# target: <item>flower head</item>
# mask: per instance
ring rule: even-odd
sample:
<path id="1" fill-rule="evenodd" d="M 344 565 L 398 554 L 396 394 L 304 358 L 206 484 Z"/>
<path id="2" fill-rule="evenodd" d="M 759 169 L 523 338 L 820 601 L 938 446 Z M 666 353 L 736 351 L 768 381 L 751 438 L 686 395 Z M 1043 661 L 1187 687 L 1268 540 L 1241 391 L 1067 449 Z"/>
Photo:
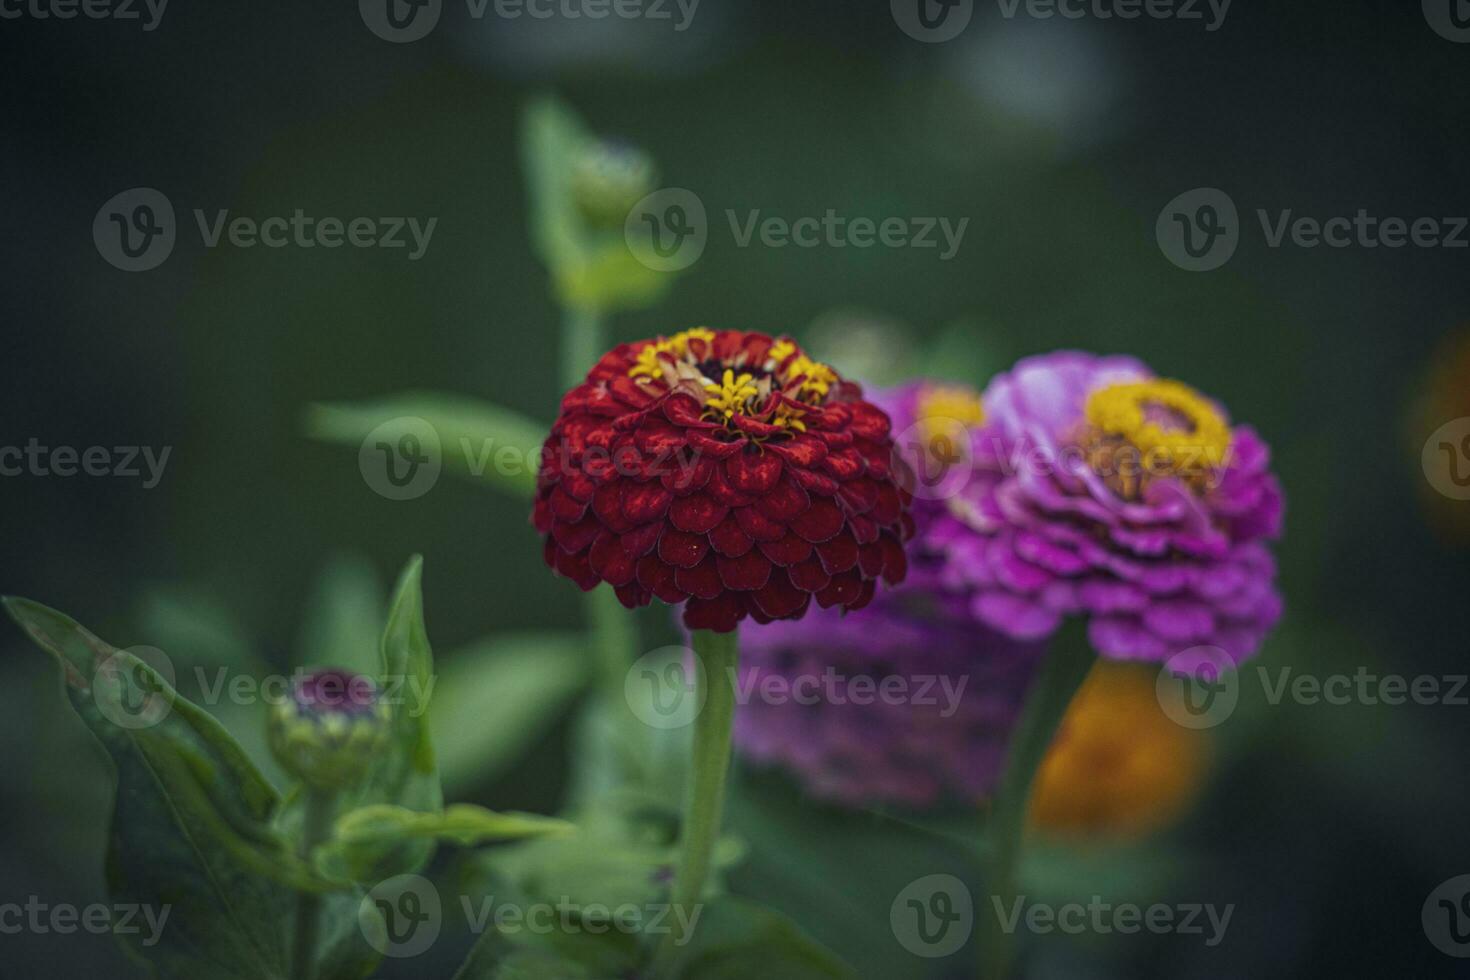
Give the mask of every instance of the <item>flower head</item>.
<path id="1" fill-rule="evenodd" d="M 877 397 L 894 417 L 902 449 L 919 478 L 944 492 L 927 494 L 914 506 L 919 535 L 911 548 L 917 581 L 956 618 L 977 621 L 1017 638 L 1046 638 L 1069 613 L 1088 617 L 1091 642 L 1104 656 L 1160 660 L 1199 644 L 1221 647 L 1237 662 L 1253 654 L 1282 611 L 1269 541 L 1280 533 L 1283 502 L 1263 441 L 1248 426 L 1231 426 L 1220 406 L 1180 382 L 1157 379 L 1136 359 L 1065 352 L 1023 360 L 988 386 L 980 412 L 972 404 L 956 418 L 954 392 L 936 400 L 933 384 L 920 382 Z"/>
<path id="2" fill-rule="evenodd" d="M 794 775 L 811 795 L 849 806 L 896 804 L 921 809 L 948 799 L 972 804 L 988 797 L 998 781 L 1013 728 L 1042 651 L 1041 645 L 1015 641 L 993 631 L 949 623 L 925 622 L 899 611 L 895 597 L 913 592 L 906 586 L 887 594 L 862 612 L 841 616 L 836 610 L 816 611 L 800 622 L 780 622 L 744 631 L 739 689 L 750 692 L 734 721 L 735 744 L 746 760 L 782 768 Z"/>
<path id="3" fill-rule="evenodd" d="M 342 789 L 361 780 L 376 753 L 390 736 L 390 706 L 381 702 L 379 687 L 370 677 L 335 668 L 323 668 L 295 676 L 289 694 L 272 708 L 268 730 L 271 749 L 281 766 L 310 786 L 322 789 Z"/>
<path id="4" fill-rule="evenodd" d="M 1029 823 L 1038 829 L 1058 836 L 1131 837 L 1168 825 L 1194 799 L 1206 774 L 1207 733 L 1178 725 L 1165 714 L 1157 700 L 1156 675 L 1135 665 L 1099 661 L 1070 705 L 1046 757 L 1038 771 L 1029 806 Z"/>
<path id="5" fill-rule="evenodd" d="M 912 532 L 908 501 L 894 473 L 889 417 L 864 399 L 860 388 L 805 355 L 794 342 L 758 333 L 698 328 L 667 337 L 621 345 L 603 357 L 583 382 L 567 394 L 543 451 L 532 523 L 545 537 L 545 559 L 551 567 L 586 590 L 606 581 L 630 609 L 658 599 L 684 606 L 684 623 L 691 629 L 731 630 L 747 615 L 760 622 L 802 617 L 814 597 L 819 606 L 859 609 L 873 598 L 878 578 L 896 584 L 907 571 L 903 542 Z"/>

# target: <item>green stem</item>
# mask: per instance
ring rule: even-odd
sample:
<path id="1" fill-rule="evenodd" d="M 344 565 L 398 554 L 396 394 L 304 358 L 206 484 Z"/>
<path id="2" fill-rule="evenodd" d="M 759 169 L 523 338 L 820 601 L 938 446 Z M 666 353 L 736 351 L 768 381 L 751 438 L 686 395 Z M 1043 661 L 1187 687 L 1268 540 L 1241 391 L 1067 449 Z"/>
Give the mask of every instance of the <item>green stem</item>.
<path id="1" fill-rule="evenodd" d="M 293 939 L 291 969 L 291 980 L 312 980 L 315 964 L 321 913 L 321 895 L 303 891 L 298 893 L 296 918 Z M 313 849 L 330 837 L 334 806 L 334 794 L 305 786 L 303 821 L 298 851 L 303 860 L 311 862 Z"/>
<path id="2" fill-rule="evenodd" d="M 581 382 L 605 350 L 605 319 L 598 310 L 567 307 L 563 311 L 560 372 L 563 386 L 568 389 Z"/>
<path id="3" fill-rule="evenodd" d="M 1068 631 L 1045 656 L 1031 688 L 1012 741 L 1005 770 L 993 801 L 989 826 L 989 847 L 985 857 L 986 907 L 978 911 L 980 922 L 979 936 L 982 980 L 1009 980 L 1015 938 L 1002 927 L 1002 910 L 1012 909 L 1017 898 L 1016 876 L 1025 828 L 1027 808 L 1035 775 L 1051 744 L 1068 706 L 1097 658 L 1085 638 Z"/>
<path id="4" fill-rule="evenodd" d="M 734 673 L 738 666 L 738 634 L 734 631 L 722 634 L 697 629 L 692 635 L 692 646 L 703 670 L 697 671 L 697 702 L 703 705 L 695 720 L 683 818 L 681 822 L 682 849 L 673 884 L 672 906 L 677 914 L 668 917 L 676 924 L 690 921 L 702 898 L 720 828 L 726 780 L 731 754 L 731 729 L 734 712 Z M 691 938 L 677 924 L 662 939 L 654 963 L 654 976 L 667 976 L 674 953 Z"/>

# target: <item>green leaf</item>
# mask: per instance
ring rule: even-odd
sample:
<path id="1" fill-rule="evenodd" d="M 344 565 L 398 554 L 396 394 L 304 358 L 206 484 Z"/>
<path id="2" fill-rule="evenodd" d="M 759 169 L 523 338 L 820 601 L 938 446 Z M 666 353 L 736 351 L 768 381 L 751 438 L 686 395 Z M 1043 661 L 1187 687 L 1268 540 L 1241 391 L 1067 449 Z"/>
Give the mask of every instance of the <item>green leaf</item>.
<path id="1" fill-rule="evenodd" d="M 693 938 L 674 958 L 674 975 L 681 980 L 742 980 L 754 976 L 767 980 L 816 980 L 820 978 L 850 978 L 856 975 L 831 952 L 815 942 L 779 913 L 741 898 L 725 897 L 705 905 L 695 927 Z"/>
<path id="2" fill-rule="evenodd" d="M 676 277 L 674 273 L 652 270 L 638 261 L 628 248 L 621 228 L 601 230 L 588 226 L 575 206 L 571 186 L 573 164 L 596 137 L 565 104 L 552 97 L 543 97 L 530 102 L 524 115 L 520 150 L 528 187 L 533 247 L 550 270 L 561 306 L 603 312 L 650 307 L 664 295 Z"/>
<path id="3" fill-rule="evenodd" d="M 350 811 L 338 818 L 332 841 L 317 853 L 317 861 L 330 875 L 363 881 L 372 871 L 373 865 L 384 851 L 409 840 L 449 841 L 460 846 L 570 833 L 576 825 L 559 819 L 517 812 L 500 813 L 470 804 L 453 804 L 440 813 L 425 813 L 386 804 L 375 804 Z"/>
<path id="4" fill-rule="evenodd" d="M 377 434 L 391 442 L 403 433 L 392 432 L 391 425 L 409 425 L 405 420 L 422 419 L 432 426 L 439 438 L 439 451 L 445 471 L 475 479 L 522 498 L 530 498 L 535 492 L 535 475 L 548 427 L 512 410 L 466 396 L 427 392 L 409 391 L 369 401 L 312 404 L 306 411 L 304 427 L 308 437 L 357 448 L 383 425 L 390 425 L 390 429 Z"/>
<path id="5" fill-rule="evenodd" d="M 61 665 L 69 701 L 110 755 L 116 772 L 117 788 L 107 859 L 107 876 L 112 900 L 169 911 L 155 942 L 146 934 L 125 935 L 129 950 L 164 977 L 238 978 L 244 980 L 284 978 L 294 889 L 325 891 L 340 887 L 298 859 L 271 826 L 279 798 L 236 744 L 208 714 L 177 693 L 156 670 L 129 652 L 114 648 L 57 611 L 27 600 L 6 598 L 6 611 Z M 367 976 L 377 959 L 359 933 L 342 930 L 338 921 L 320 971 L 323 980 Z M 337 911 L 356 904 L 352 895 L 329 896 L 326 904 Z"/>
<path id="6" fill-rule="evenodd" d="M 509 633 L 484 640 L 443 659 L 429 722 L 445 787 L 454 794 L 499 776 L 545 735 L 588 682 L 585 633 Z"/>

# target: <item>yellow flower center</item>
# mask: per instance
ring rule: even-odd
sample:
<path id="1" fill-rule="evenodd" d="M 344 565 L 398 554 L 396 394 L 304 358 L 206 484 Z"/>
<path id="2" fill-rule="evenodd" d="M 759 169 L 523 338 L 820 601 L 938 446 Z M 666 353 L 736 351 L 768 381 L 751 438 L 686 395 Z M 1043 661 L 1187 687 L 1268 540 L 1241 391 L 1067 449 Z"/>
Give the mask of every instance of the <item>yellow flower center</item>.
<path id="1" fill-rule="evenodd" d="M 705 385 L 705 391 L 710 397 L 706 400 L 705 410 L 730 419 L 737 411 L 746 413 L 760 392 L 751 374 L 743 373 L 737 376 L 732 369 L 726 368 L 720 383 Z"/>
<path id="2" fill-rule="evenodd" d="M 1157 379 L 1146 381 L 1116 384 L 1092 392 L 1086 401 L 1085 414 L 1088 423 L 1102 434 L 1125 440 L 1142 453 L 1144 462 L 1162 469 L 1195 471 L 1222 466 L 1231 443 L 1230 429 L 1215 407 L 1198 392 L 1179 381 Z"/>
<path id="3" fill-rule="evenodd" d="M 959 385 L 927 385 L 919 392 L 916 403 L 916 420 L 920 425 L 925 445 L 946 434 L 947 423 L 956 423 L 967 429 L 978 427 L 984 422 L 985 414 L 980 396 L 972 389 Z"/>
<path id="4" fill-rule="evenodd" d="M 799 354 L 790 364 L 783 373 L 784 379 L 794 380 L 800 378 L 796 397 L 815 402 L 824 399 L 830 391 L 830 386 L 838 380 L 835 372 L 826 365 L 811 359 L 804 354 Z"/>

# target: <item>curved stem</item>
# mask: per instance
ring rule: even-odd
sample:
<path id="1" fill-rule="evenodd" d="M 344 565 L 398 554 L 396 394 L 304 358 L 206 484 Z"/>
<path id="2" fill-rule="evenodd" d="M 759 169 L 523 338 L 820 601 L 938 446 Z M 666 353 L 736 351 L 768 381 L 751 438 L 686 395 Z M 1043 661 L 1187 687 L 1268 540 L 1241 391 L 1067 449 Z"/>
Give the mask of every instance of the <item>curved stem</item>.
<path id="1" fill-rule="evenodd" d="M 1032 686 L 1011 743 L 1006 767 L 993 802 L 989 827 L 990 844 L 984 862 L 986 877 L 986 907 L 979 910 L 980 974 L 982 980 L 1010 980 L 1014 938 L 1002 925 L 1018 898 L 1016 876 L 1025 828 L 1027 808 L 1035 775 L 1050 746 L 1071 701 L 1097 658 L 1086 638 L 1068 633 L 1046 654 Z"/>
<path id="2" fill-rule="evenodd" d="M 682 849 L 673 885 L 672 906 L 676 914 L 667 917 L 675 924 L 662 939 L 654 963 L 654 976 L 667 976 L 674 952 L 691 938 L 681 924 L 694 921 L 693 915 L 702 898 L 720 828 L 726 779 L 731 755 L 731 732 L 734 709 L 734 673 L 738 666 L 738 633 L 721 633 L 699 630 L 692 633 L 692 646 L 703 669 L 696 674 L 703 705 L 695 720 L 683 818 L 681 823 Z"/>
<path id="3" fill-rule="evenodd" d="M 298 893 L 290 973 L 292 980 L 312 980 L 317 950 L 321 909 L 321 895 L 303 891 Z M 334 799 L 332 794 L 305 786 L 303 821 L 298 853 L 304 860 L 310 863 L 313 849 L 330 836 Z"/>

